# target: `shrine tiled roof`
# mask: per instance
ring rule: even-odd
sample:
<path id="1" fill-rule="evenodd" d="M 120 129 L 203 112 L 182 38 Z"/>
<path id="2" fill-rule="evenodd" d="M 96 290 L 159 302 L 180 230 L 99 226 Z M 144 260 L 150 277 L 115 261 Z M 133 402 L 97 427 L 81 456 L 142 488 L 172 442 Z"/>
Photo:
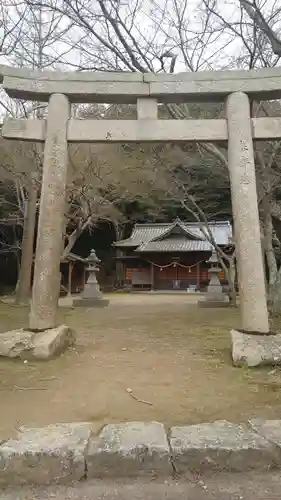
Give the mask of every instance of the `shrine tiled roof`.
<path id="1" fill-rule="evenodd" d="M 145 243 L 139 246 L 137 249 L 138 252 L 179 252 L 202 251 L 212 251 L 213 247 L 208 241 L 196 240 L 190 240 L 182 238 L 180 239 L 176 239 L 169 239 L 158 241 Z"/>
<path id="2" fill-rule="evenodd" d="M 209 251 L 213 248 L 209 241 L 203 226 L 196 223 L 187 223 L 178 219 L 172 223 L 140 224 L 135 224 L 130 238 L 116 242 L 115 246 L 119 248 L 130 248 L 140 252 L 175 252 L 198 251 Z M 229 221 L 215 221 L 208 224 L 215 240 L 218 245 L 225 246 L 232 243 L 232 228 Z"/>

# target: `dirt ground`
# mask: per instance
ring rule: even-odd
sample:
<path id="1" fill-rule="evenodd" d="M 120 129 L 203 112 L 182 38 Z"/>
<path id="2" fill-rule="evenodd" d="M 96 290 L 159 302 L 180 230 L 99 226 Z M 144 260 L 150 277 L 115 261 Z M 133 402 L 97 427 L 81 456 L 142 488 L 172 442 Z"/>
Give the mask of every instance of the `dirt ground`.
<path id="1" fill-rule="evenodd" d="M 56 500 L 157 500 L 264 500 L 280 500 L 281 479 L 279 471 L 268 472 L 254 471 L 245 473 L 217 473 L 194 480 L 157 480 L 151 481 L 145 478 L 134 480 L 117 480 L 113 481 L 95 480 L 82 482 L 67 486 L 31 487 L 11 488 L 1 493 L 1 500 L 47 500 L 51 499 Z"/>
<path id="2" fill-rule="evenodd" d="M 41 426 L 54 422 L 91 421 L 98 431 L 105 423 L 138 420 L 156 420 L 164 422 L 167 426 L 187 424 L 218 419 L 228 419 L 232 421 L 245 421 L 251 416 L 264 416 L 268 418 L 281 418 L 281 371 L 277 369 L 250 369 L 234 368 L 231 364 L 229 330 L 239 324 L 238 311 L 226 309 L 218 310 L 201 310 L 196 307 L 196 298 L 183 295 L 134 295 L 116 294 L 110 296 L 110 306 L 105 309 L 79 309 L 60 308 L 58 320 L 74 328 L 77 333 L 77 345 L 58 359 L 47 362 L 24 362 L 20 360 L 0 359 L 0 390 L 1 400 L 0 423 L 0 439 L 10 437 L 20 425 Z M 27 325 L 27 308 L 4 304 L 0 304 L 0 319 L 1 331 Z M 135 401 L 128 392 L 129 387 L 133 395 L 152 404 Z"/>

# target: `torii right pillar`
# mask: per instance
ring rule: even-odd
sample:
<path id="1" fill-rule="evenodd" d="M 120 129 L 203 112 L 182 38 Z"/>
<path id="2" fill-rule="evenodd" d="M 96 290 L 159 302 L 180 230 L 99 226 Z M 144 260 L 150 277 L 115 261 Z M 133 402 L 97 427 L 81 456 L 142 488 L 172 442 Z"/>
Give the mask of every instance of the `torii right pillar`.
<path id="1" fill-rule="evenodd" d="M 228 128 L 228 161 L 231 187 L 235 240 L 238 269 L 238 275 L 242 329 L 249 332 L 258 332 L 266 335 L 269 331 L 269 323 L 267 305 L 267 298 L 264 274 L 264 267 L 261 241 L 256 182 L 254 151 L 253 147 L 249 98 L 244 92 L 237 92 L 228 96 L 226 105 Z"/>

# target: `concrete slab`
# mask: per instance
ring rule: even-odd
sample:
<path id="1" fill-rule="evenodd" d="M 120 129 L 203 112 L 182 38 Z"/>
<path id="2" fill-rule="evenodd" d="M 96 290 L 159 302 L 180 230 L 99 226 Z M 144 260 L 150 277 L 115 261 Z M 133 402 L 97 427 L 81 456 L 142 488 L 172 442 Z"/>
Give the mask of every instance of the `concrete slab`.
<path id="1" fill-rule="evenodd" d="M 169 480 L 174 476 L 175 472 L 180 473 L 189 480 L 193 477 L 208 477 L 208 473 L 223 471 L 245 472 L 254 469 L 261 471 L 281 467 L 281 420 L 252 419 L 247 427 L 244 423 L 239 425 L 224 421 L 180 427 L 172 427 L 169 433 L 169 443 L 163 424 L 156 422 L 133 422 L 106 425 L 98 436 L 92 435 L 92 426 L 89 422 L 55 424 L 42 428 L 29 428 L 21 427 L 16 438 L 8 440 L 0 445 L 0 484 L 1 488 L 24 484 L 42 485 L 65 483 L 85 478 L 88 482 L 93 478 L 106 480 L 114 477 L 115 481 L 137 477 L 157 479 L 164 475 Z"/>
<path id="2" fill-rule="evenodd" d="M 207 423 L 182 427 L 172 427 L 170 433 L 170 445 L 174 464 L 177 471 L 185 473 L 191 470 L 203 471 L 210 470 L 220 470 L 243 471 L 251 469 L 267 469 L 281 464 L 281 454 L 277 447 L 258 434 L 246 427 L 248 426 L 235 424 L 225 421 L 216 421 L 212 423 Z"/>
<path id="3" fill-rule="evenodd" d="M 249 419 L 249 423 L 253 430 L 265 437 L 269 441 L 277 445 L 281 449 L 281 420 L 269 420 L 258 418 Z"/>
<path id="4" fill-rule="evenodd" d="M 97 439 L 93 437 L 90 441 L 88 452 L 86 458 L 87 463 L 88 477 L 114 477 L 127 476 L 172 474 L 173 470 L 170 460 L 170 452 L 166 434 L 163 424 L 156 422 L 130 422 L 121 424 L 111 424 L 104 427 Z"/>
<path id="5" fill-rule="evenodd" d="M 41 484 L 62 483 L 68 481 L 81 479 L 85 474 L 85 460 L 84 456 L 91 432 L 91 423 L 65 423 L 52 425 L 42 428 L 24 428 L 19 433 L 17 439 L 10 440 L 0 446 L 0 486 L 9 486 L 19 484 Z"/>

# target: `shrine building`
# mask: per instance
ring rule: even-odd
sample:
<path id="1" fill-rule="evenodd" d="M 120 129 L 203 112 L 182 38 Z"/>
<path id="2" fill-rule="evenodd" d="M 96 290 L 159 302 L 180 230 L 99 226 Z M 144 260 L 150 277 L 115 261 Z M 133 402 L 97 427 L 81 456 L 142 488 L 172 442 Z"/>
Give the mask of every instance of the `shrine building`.
<path id="1" fill-rule="evenodd" d="M 214 249 L 212 245 L 208 240 L 206 229 L 198 223 L 185 222 L 177 219 L 172 223 L 155 223 L 135 224 L 130 237 L 113 244 L 118 250 L 117 260 L 122 264 L 123 286 L 127 288 L 153 290 L 168 290 L 205 291 L 210 278 L 208 271 L 209 267 L 208 261 Z M 216 221 L 208 223 L 216 244 L 226 252 L 232 251 L 232 228 L 229 221 Z M 222 285 L 227 286 L 227 281 L 222 270 L 219 277 Z"/>

